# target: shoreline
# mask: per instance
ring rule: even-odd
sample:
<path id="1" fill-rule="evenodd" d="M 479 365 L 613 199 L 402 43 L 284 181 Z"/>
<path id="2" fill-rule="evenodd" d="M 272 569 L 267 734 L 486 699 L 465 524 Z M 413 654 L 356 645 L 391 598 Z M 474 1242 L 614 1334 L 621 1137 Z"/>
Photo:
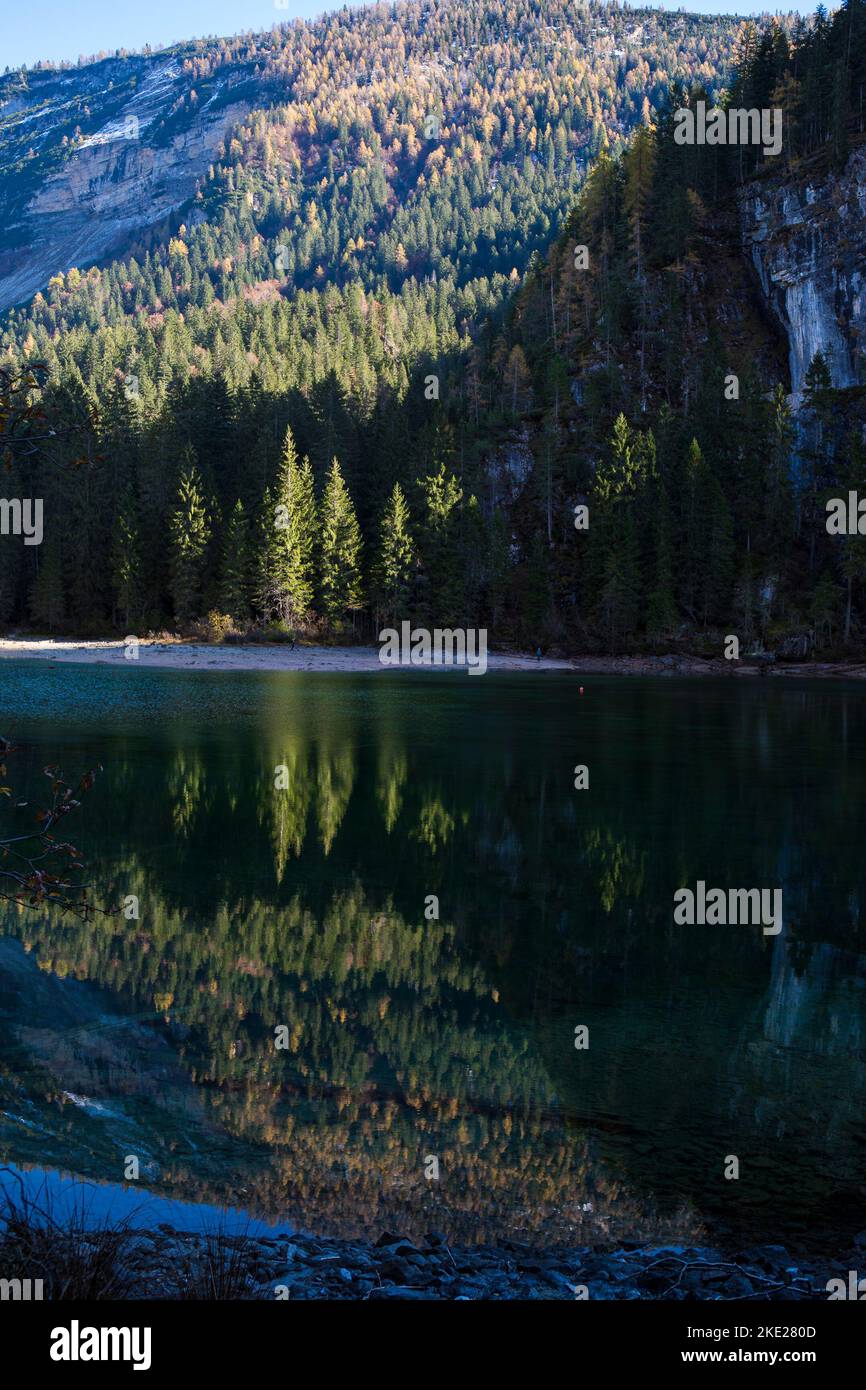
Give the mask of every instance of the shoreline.
<path id="1" fill-rule="evenodd" d="M 136 659 L 126 658 L 127 644 L 121 640 L 37 639 L 18 639 L 2 638 L 0 642 L 0 663 L 5 659 L 35 659 L 74 664 L 99 664 L 183 670 L 326 672 L 382 672 L 395 669 L 379 661 L 379 648 L 370 646 L 341 646 L 270 644 L 212 644 L 194 641 L 162 641 L 141 639 Z M 539 663 L 532 656 L 498 652 L 487 654 L 487 668 L 495 672 L 534 670 L 553 670 L 568 671 L 575 669 L 571 661 L 543 658 Z M 466 671 L 465 667 L 455 665 L 436 669 Z M 397 666 L 398 670 L 423 668 Z"/>
<path id="2" fill-rule="evenodd" d="M 301 1229 L 274 1217 L 256 1217 L 238 1207 L 220 1207 L 51 1170 L 12 1166 L 0 1173 L 0 1261 L 8 1278 L 44 1278 L 49 1299 L 59 1284 L 68 1299 L 78 1296 L 67 1280 L 74 1265 L 74 1281 L 86 1281 L 89 1297 L 111 1300 L 221 1300 L 556 1301 L 828 1301 L 831 1278 L 848 1287 L 848 1271 L 861 1264 L 866 1231 L 855 1237 L 847 1260 L 734 1237 L 725 1242 L 650 1239 L 598 1245 L 506 1236 L 487 1244 L 460 1244 L 434 1228 L 412 1239 L 386 1226 L 348 1237 Z M 84 1245 L 94 1251 L 94 1268 L 81 1267 Z"/>
<path id="3" fill-rule="evenodd" d="M 196 1232 L 161 1223 L 155 1227 L 128 1225 L 89 1232 L 94 1250 L 102 1250 L 102 1263 L 94 1275 L 106 1284 L 95 1296 L 103 1300 L 340 1301 L 772 1301 L 821 1302 L 829 1300 L 831 1278 L 846 1290 L 849 1282 L 844 1264 L 796 1259 L 780 1245 L 757 1245 L 726 1252 L 716 1247 L 658 1243 L 604 1250 L 587 1246 L 538 1248 L 508 1239 L 495 1246 L 456 1246 L 433 1230 L 417 1242 L 385 1230 L 375 1239 L 349 1240 L 302 1234 L 266 1236 L 228 1233 L 218 1227 Z M 5 1271 L 18 1279 L 43 1278 L 51 1299 L 56 1280 L 64 1287 L 69 1251 L 81 1243 L 74 1227 L 54 1231 L 50 1250 L 45 1249 L 37 1228 L 29 1224 L 15 1232 L 7 1248 L 0 1238 Z M 77 1293 L 67 1287 L 65 1297 L 74 1299 Z M 27 1256 L 20 1259 L 22 1235 Z"/>
<path id="4" fill-rule="evenodd" d="M 35 659 L 58 663 L 148 666 L 171 670 L 266 671 L 329 673 L 334 672 L 355 673 L 429 669 L 470 672 L 464 666 L 389 666 L 379 661 L 379 647 L 269 644 L 217 644 L 180 640 L 167 641 L 140 639 L 136 660 L 126 658 L 127 643 L 120 639 L 63 639 L 35 638 L 0 638 L 0 660 Z M 533 655 L 500 650 L 487 653 L 487 670 L 494 673 L 545 671 L 580 674 L 618 675 L 701 676 L 722 678 L 763 677 L 797 677 L 833 679 L 866 679 L 866 662 L 805 662 L 780 663 L 743 659 L 737 662 L 686 655 L 541 657 L 538 661 Z"/>
<path id="5" fill-rule="evenodd" d="M 107 1183 L 53 1170 L 12 1164 L 0 1173 L 0 1263 L 7 1278 L 44 1278 L 47 1297 L 77 1298 L 75 1284 L 83 1280 L 90 1297 L 113 1301 L 141 1300 L 346 1301 L 563 1301 L 828 1301 L 831 1278 L 848 1287 L 848 1272 L 861 1264 L 866 1232 L 856 1236 L 846 1259 L 733 1236 L 724 1241 L 655 1238 L 606 1244 L 503 1235 L 487 1244 L 463 1244 L 432 1228 L 411 1238 L 386 1225 L 349 1237 L 300 1228 L 273 1215 L 257 1217 L 242 1208 L 197 1203 L 123 1183 Z M 85 1246 L 93 1250 L 93 1267 L 80 1263 Z"/>

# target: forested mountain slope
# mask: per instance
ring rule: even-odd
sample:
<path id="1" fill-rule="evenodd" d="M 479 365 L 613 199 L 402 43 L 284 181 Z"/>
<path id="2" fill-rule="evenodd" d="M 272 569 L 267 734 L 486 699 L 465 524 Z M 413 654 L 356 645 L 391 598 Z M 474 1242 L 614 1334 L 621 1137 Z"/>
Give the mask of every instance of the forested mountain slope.
<path id="1" fill-rule="evenodd" d="M 609 141 L 616 146 L 679 77 L 715 86 L 725 79 L 736 20 L 618 9 L 607 4 L 498 0 L 489 4 L 406 0 L 402 4 L 340 11 L 309 24 L 300 22 L 229 40 L 196 41 L 154 54 L 105 57 L 77 68 L 10 73 L 0 80 L 0 251 L 0 308 L 42 289 L 61 312 L 44 317 L 49 329 L 203 301 L 211 291 L 224 300 L 261 280 L 294 287 L 386 276 L 394 289 L 409 275 L 488 275 L 523 268 L 529 250 L 544 243 L 570 199 L 583 164 Z M 71 296 L 66 273 L 113 254 L 125 262 L 149 249 L 156 259 L 94 280 L 91 295 Z M 185 218 L 188 276 L 168 252 L 169 234 Z"/>
<path id="2" fill-rule="evenodd" d="M 534 583 L 542 574 L 539 610 L 571 644 L 601 642 L 612 649 L 677 641 L 720 655 L 724 632 L 783 655 L 863 649 L 866 552 L 862 536 L 828 533 L 827 500 L 866 486 L 863 264 L 866 259 L 863 96 L 866 85 L 866 7 L 852 0 L 829 21 L 821 12 L 809 27 L 798 23 L 790 39 L 779 26 L 743 36 L 730 106 L 783 111 L 784 143 L 777 159 L 740 147 L 676 144 L 673 112 L 686 101 L 694 108 L 705 93 L 673 93 L 670 109 L 651 129 L 643 126 L 620 160 L 599 159 L 574 214 L 546 263 L 517 295 L 497 354 L 525 405 L 519 415 L 535 482 L 533 502 L 521 510 L 524 555 L 535 546 Z M 590 525 L 583 537 L 574 535 L 570 510 L 577 501 L 589 505 Z M 574 247 L 590 247 L 588 270 L 574 268 Z"/>
<path id="3" fill-rule="evenodd" d="M 607 10 L 577 11 L 573 24 L 594 23 L 592 58 L 553 13 L 413 9 L 397 31 L 383 6 L 362 15 L 395 44 L 393 62 L 370 74 L 371 49 L 350 45 L 350 15 L 331 18 L 367 103 L 355 122 L 338 115 L 349 68 L 317 107 L 332 68 L 306 70 L 305 101 L 253 115 L 201 185 L 194 210 L 141 257 L 65 277 L 5 322 L 9 362 L 45 360 L 52 375 L 46 406 L 72 432 L 29 474 L 47 499 L 45 545 L 0 552 L 0 621 L 31 621 L 54 630 L 143 630 L 168 622 L 188 631 L 211 612 L 210 629 L 371 633 L 387 618 L 490 627 L 492 641 L 542 642 L 566 651 L 685 647 L 719 653 L 725 632 L 784 654 L 862 650 L 865 564 L 860 537 L 828 537 L 824 501 L 863 473 L 859 178 L 863 129 L 864 3 L 852 0 L 830 20 L 743 27 L 719 58 L 735 105 L 783 110 L 785 137 L 781 155 L 675 143 L 673 111 L 717 96 L 713 78 L 659 91 L 626 47 L 669 25 L 686 37 L 704 21 Z M 430 90 L 400 43 L 452 59 L 427 140 Z M 778 259 L 800 239 L 798 290 Z M 602 78 L 623 78 L 596 120 Z M 845 232 L 833 231 L 832 207 L 846 209 Z M 390 95 L 396 116 L 374 94 L 383 83 Z M 561 83 L 571 64 L 571 102 Z"/>

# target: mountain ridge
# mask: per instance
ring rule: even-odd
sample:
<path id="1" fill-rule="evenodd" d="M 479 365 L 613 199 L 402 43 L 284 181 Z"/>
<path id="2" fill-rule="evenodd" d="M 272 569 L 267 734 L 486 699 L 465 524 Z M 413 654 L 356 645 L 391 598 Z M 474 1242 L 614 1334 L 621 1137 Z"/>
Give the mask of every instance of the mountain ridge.
<path id="1" fill-rule="evenodd" d="M 0 79 L 0 212 L 6 229 L 0 241 L 0 309 L 23 302 L 57 274 L 129 252 L 134 220 L 118 227 L 102 205 L 114 187 L 127 206 L 137 201 L 139 234 L 202 201 L 201 180 L 228 138 L 228 161 L 262 158 L 270 189 L 246 180 L 241 191 L 253 210 L 267 197 L 264 222 L 283 223 L 297 193 L 308 204 L 308 182 L 322 171 L 329 179 L 341 177 L 325 154 L 335 141 L 343 172 L 356 177 L 378 159 L 393 206 L 411 196 L 431 206 L 423 190 L 467 132 L 479 134 L 482 155 L 502 167 L 540 158 L 548 143 L 555 144 L 559 179 L 545 183 L 541 204 L 549 214 L 562 210 L 571 190 L 561 177 L 566 160 L 590 155 L 602 142 L 619 141 L 642 112 L 641 103 L 657 100 L 677 76 L 710 81 L 723 74 L 722 46 L 733 34 L 733 22 L 622 9 L 595 2 L 573 9 L 557 0 L 540 12 L 529 0 L 461 10 L 445 1 L 406 0 L 399 7 L 347 12 L 232 40 L 198 41 L 153 54 L 106 59 L 83 68 L 15 73 Z M 443 138 L 431 147 L 423 130 L 427 121 L 441 122 Z M 508 122 L 525 125 L 524 139 L 508 140 Z M 232 201 L 239 191 L 226 175 L 223 198 Z M 364 232 L 368 217 L 351 225 L 352 240 Z M 330 251 L 345 255 L 348 234 Z M 251 112 L 255 131 L 240 129 Z"/>

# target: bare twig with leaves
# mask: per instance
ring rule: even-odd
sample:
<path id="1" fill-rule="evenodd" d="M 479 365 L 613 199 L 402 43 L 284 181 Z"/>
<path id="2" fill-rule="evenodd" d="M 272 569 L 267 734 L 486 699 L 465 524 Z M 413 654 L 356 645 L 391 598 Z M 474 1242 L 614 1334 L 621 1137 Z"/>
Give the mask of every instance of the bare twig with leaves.
<path id="1" fill-rule="evenodd" d="M 36 809 L 35 828 L 22 829 L 22 833 L 0 837 L 0 898 L 31 907 L 53 906 L 85 918 L 107 909 L 97 907 L 89 897 L 91 885 L 85 879 L 86 866 L 79 850 L 73 843 L 58 836 L 55 831 L 81 803 L 81 797 L 90 790 L 101 767 L 86 772 L 75 786 L 65 780 L 56 766 L 46 766 L 42 772 L 51 781 L 51 796 L 48 805 Z M 10 741 L 0 736 L 0 796 L 12 799 L 12 787 L 6 784 L 7 768 L 6 758 L 15 751 Z M 15 802 L 15 810 L 29 811 L 29 802 Z"/>
<path id="2" fill-rule="evenodd" d="M 42 362 L 34 362 L 18 370 L 0 366 L 0 463 L 9 470 L 15 462 L 30 460 L 43 452 L 44 448 L 76 435 L 84 436 L 83 452 L 71 462 L 74 466 L 93 461 L 92 439 L 98 420 L 93 412 L 64 426 L 52 425 L 48 419 L 40 397 L 48 381 L 48 365 Z"/>

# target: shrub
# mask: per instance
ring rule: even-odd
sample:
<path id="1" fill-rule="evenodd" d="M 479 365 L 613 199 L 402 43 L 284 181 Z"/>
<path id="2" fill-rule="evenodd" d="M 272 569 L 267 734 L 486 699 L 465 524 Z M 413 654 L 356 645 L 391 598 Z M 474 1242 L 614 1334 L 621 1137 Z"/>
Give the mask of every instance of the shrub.
<path id="1" fill-rule="evenodd" d="M 221 643 L 232 633 L 236 631 L 235 620 L 229 615 L 220 613 L 216 610 L 211 610 L 205 617 L 193 625 L 196 635 L 200 634 L 205 641 L 216 644 Z"/>

